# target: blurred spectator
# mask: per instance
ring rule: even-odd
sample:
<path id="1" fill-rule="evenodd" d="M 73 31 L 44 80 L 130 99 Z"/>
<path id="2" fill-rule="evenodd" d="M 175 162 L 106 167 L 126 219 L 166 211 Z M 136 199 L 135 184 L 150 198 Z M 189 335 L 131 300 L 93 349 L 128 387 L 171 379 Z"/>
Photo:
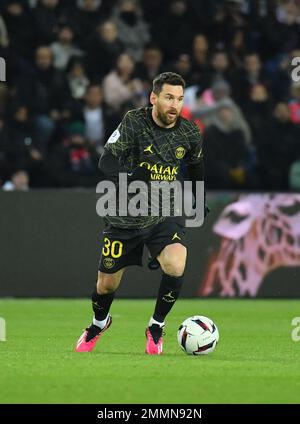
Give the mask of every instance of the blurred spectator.
<path id="1" fill-rule="evenodd" d="M 266 74 L 263 70 L 261 61 L 259 55 L 256 53 L 247 53 L 244 58 L 244 65 L 242 70 L 237 74 L 233 87 L 233 91 L 234 97 L 240 104 L 249 98 L 250 93 L 253 86 L 258 84 L 262 84 L 268 86 L 268 80 Z"/>
<path id="2" fill-rule="evenodd" d="M 151 1 L 147 0 L 138 0 L 138 3 L 143 11 L 143 15 L 147 23 L 154 24 L 159 20 L 160 15 L 166 10 L 167 4 L 170 0 Z"/>
<path id="3" fill-rule="evenodd" d="M 213 25 L 213 21 L 219 6 L 221 2 L 220 1 L 212 0 L 198 1 L 200 0 L 188 0 L 188 4 L 190 8 L 190 21 L 195 29 L 202 28 L 205 33 L 209 32 Z"/>
<path id="4" fill-rule="evenodd" d="M 189 55 L 187 54 L 181 53 L 175 61 L 173 65 L 173 71 L 177 73 L 183 77 L 185 81 L 187 86 L 189 86 L 192 82 L 192 68 L 191 59 Z"/>
<path id="5" fill-rule="evenodd" d="M 22 170 L 17 170 L 11 177 L 11 179 L 5 182 L 2 188 L 5 191 L 28 191 L 29 189 L 29 177 L 26 171 Z"/>
<path id="6" fill-rule="evenodd" d="M 214 24 L 209 29 L 209 33 L 210 39 L 214 41 L 215 46 L 220 48 L 224 48 L 228 46 L 231 42 L 235 35 L 236 31 L 246 28 L 246 22 L 242 12 L 242 8 L 243 0 L 224 0 L 218 7 L 216 13 L 214 17 Z"/>
<path id="7" fill-rule="evenodd" d="M 6 157 L 6 165 L 8 173 L 11 174 L 16 169 L 22 169 L 27 171 L 30 177 L 31 185 L 33 187 L 42 186 L 45 182 L 43 157 L 39 147 L 33 137 L 33 130 L 32 125 L 27 107 L 23 105 L 15 105 L 11 112 L 10 124 L 8 129 L 6 142 L 3 146 L 3 150 Z"/>
<path id="8" fill-rule="evenodd" d="M 105 19 L 111 14 L 114 4 L 117 0 L 75 0 L 78 9 L 87 11 L 98 11 L 102 18 L 105 17 Z M 71 5 L 71 9 L 74 5 L 74 0 L 62 0 L 64 1 L 68 1 Z"/>
<path id="9" fill-rule="evenodd" d="M 142 16 L 142 10 L 139 8 L 136 0 L 119 0 L 119 3 L 114 10 L 113 19 L 117 26 L 119 38 L 124 45 L 127 53 L 136 61 L 140 61 L 142 58 L 144 46 L 150 41 L 150 34 L 147 25 Z"/>
<path id="10" fill-rule="evenodd" d="M 251 132 L 248 124 L 240 108 L 239 107 L 230 96 L 230 87 L 228 83 L 222 80 L 217 80 L 211 87 L 206 90 L 202 91 L 196 86 L 191 86 L 186 90 L 185 105 L 189 107 L 195 119 L 201 119 L 204 125 L 210 125 L 215 118 L 219 107 L 225 103 L 229 105 L 234 114 L 235 129 L 240 129 L 243 133 L 247 144 L 250 145 L 252 141 Z"/>
<path id="11" fill-rule="evenodd" d="M 231 61 L 235 68 L 241 68 L 243 64 L 243 59 L 247 51 L 249 43 L 247 39 L 246 32 L 246 31 L 242 29 L 238 29 L 235 33 L 228 47 L 229 56 L 229 60 Z"/>
<path id="12" fill-rule="evenodd" d="M 154 78 L 163 71 L 162 64 L 162 60 L 163 58 L 162 53 L 159 47 L 150 44 L 146 46 L 143 53 L 143 57 L 141 63 L 137 64 L 136 69 L 136 76 L 143 82 L 145 91 L 150 92 L 152 89 L 152 83 Z"/>
<path id="13" fill-rule="evenodd" d="M 94 32 L 97 26 L 102 21 L 107 17 L 102 8 L 105 3 L 101 0 L 77 0 L 76 5 L 70 12 L 70 16 L 69 19 L 76 31 L 77 38 L 76 38 L 78 46 L 84 50 L 88 47 L 90 37 Z"/>
<path id="14" fill-rule="evenodd" d="M 192 79 L 191 84 L 195 84 L 200 85 L 203 87 L 208 85 L 207 76 L 208 78 L 209 56 L 209 45 L 208 40 L 206 36 L 202 34 L 196 34 L 193 39 L 192 54 L 191 53 L 192 61 Z"/>
<path id="15" fill-rule="evenodd" d="M 105 139 L 105 114 L 103 104 L 103 96 L 101 86 L 97 85 L 90 85 L 87 90 L 84 98 L 84 102 L 83 113 L 85 124 L 85 136 L 88 142 L 97 148 L 98 152 L 101 153 L 103 152 L 103 146 Z"/>
<path id="16" fill-rule="evenodd" d="M 5 50 L 8 47 L 9 43 L 9 39 L 6 25 L 4 20 L 0 14 L 0 52 Z"/>
<path id="17" fill-rule="evenodd" d="M 77 100 L 83 98 L 86 92 L 87 87 L 89 86 L 89 82 L 84 65 L 81 59 L 75 57 L 70 60 L 66 69 L 67 75 L 67 80 L 70 92 L 71 98 Z"/>
<path id="18" fill-rule="evenodd" d="M 280 36 L 281 45 L 279 51 L 286 52 L 299 47 L 300 41 L 300 12 L 299 5 L 294 1 L 288 1 L 278 6 L 277 11 L 277 18 L 280 23 L 278 30 L 279 30 Z"/>
<path id="19" fill-rule="evenodd" d="M 260 137 L 257 142 L 257 150 L 258 158 L 260 163 L 263 180 L 264 188 L 272 190 L 288 190 L 289 186 L 288 178 L 290 166 L 294 162 L 296 158 L 300 157 L 300 145 L 299 141 L 300 137 L 299 127 L 290 121 L 290 112 L 287 103 L 278 103 L 274 108 L 273 117 L 270 121 L 266 121 L 264 126 L 261 129 Z"/>
<path id="20" fill-rule="evenodd" d="M 272 115 L 272 105 L 271 101 L 267 87 L 261 84 L 258 84 L 253 86 L 251 90 L 249 99 L 243 106 L 243 112 L 246 117 L 251 129 L 253 136 L 253 142 L 256 143 L 258 134 L 260 132 L 266 121 L 270 120 Z"/>
<path id="21" fill-rule="evenodd" d="M 125 110 L 136 107 L 140 107 L 146 104 L 147 102 L 142 83 L 139 79 L 134 77 L 135 63 L 127 53 L 122 53 L 117 60 L 116 68 L 105 77 L 103 83 L 104 98 L 107 105 L 115 112 L 120 114 L 120 119 Z"/>
<path id="22" fill-rule="evenodd" d="M 236 128 L 234 113 L 230 104 L 219 106 L 217 115 L 214 120 L 212 125 L 206 128 L 205 135 L 204 151 L 206 168 L 206 183 L 208 188 L 217 189 L 233 189 L 249 188 L 249 184 L 247 172 L 247 162 L 249 155 L 248 147 L 242 131 Z"/>
<path id="23" fill-rule="evenodd" d="M 29 12 L 26 6 L 23 1 L 16 0 L 9 1 L 4 10 L 3 16 L 9 36 L 10 44 L 10 49 L 19 60 L 22 58 L 31 59 L 32 46 L 35 40 L 35 35 L 32 15 Z"/>
<path id="24" fill-rule="evenodd" d="M 91 144 L 87 142 L 84 136 L 85 130 L 83 122 L 71 122 L 69 129 L 69 137 L 60 145 L 56 146 L 50 155 L 47 166 L 52 186 L 59 187 L 93 187 L 98 183 L 97 170 L 99 156 L 95 149 Z"/>
<path id="25" fill-rule="evenodd" d="M 17 88 L 17 99 L 24 104 L 28 105 L 34 116 L 34 137 L 41 149 L 44 154 L 56 127 L 56 123 L 61 119 L 63 110 L 65 97 L 67 92 L 67 86 L 65 76 L 59 71 L 54 69 L 52 53 L 49 47 L 39 47 L 36 51 L 34 68 L 27 74 L 21 75 L 18 81 Z"/>
<path id="26" fill-rule="evenodd" d="M 57 36 L 59 24 L 59 19 L 58 6 L 59 0 L 39 0 L 35 9 L 34 10 L 34 14 L 36 33 L 36 38 L 39 45 L 46 45 L 52 42 L 54 42 Z"/>
<path id="27" fill-rule="evenodd" d="M 153 26 L 152 31 L 153 41 L 160 46 L 167 62 L 175 60 L 178 55 L 188 51 L 192 43 L 193 35 L 193 29 L 189 22 L 189 17 L 186 0 L 171 0 L 168 4 L 168 9 L 166 13 L 162 13 L 159 20 Z"/>
<path id="28" fill-rule="evenodd" d="M 227 82 L 231 85 L 234 78 L 232 68 L 227 52 L 223 50 L 218 50 L 213 52 L 210 63 L 209 76 L 207 79 L 209 79 L 209 86 L 213 85 L 215 81 L 216 82 L 222 80 Z"/>
<path id="29" fill-rule="evenodd" d="M 89 76 L 94 80 L 101 81 L 105 75 L 107 75 L 113 68 L 119 55 L 124 51 L 123 43 L 119 40 L 117 26 L 113 21 L 109 20 L 97 26 L 95 33 L 92 35 L 87 48 L 87 63 Z"/>
<path id="30" fill-rule="evenodd" d="M 10 119 L 10 124 L 8 132 L 7 140 L 3 149 L 6 155 L 7 163 L 10 165 L 11 169 L 15 166 L 19 168 L 27 168 L 27 163 L 31 156 L 31 150 L 35 149 L 33 142 L 33 132 L 31 123 L 29 119 L 29 115 L 27 107 L 23 105 L 17 105 L 12 111 Z"/>
<path id="31" fill-rule="evenodd" d="M 276 102 L 281 101 L 286 101 L 289 99 L 290 95 L 292 80 L 292 72 L 294 67 L 292 65 L 292 59 L 295 57 L 300 57 L 300 50 L 293 50 L 283 55 L 277 55 L 274 59 L 267 62 L 267 69 L 271 87 L 273 100 Z"/>
<path id="32" fill-rule="evenodd" d="M 50 45 L 51 50 L 53 54 L 53 65 L 56 69 L 63 70 L 65 69 L 68 63 L 72 56 L 82 56 L 83 52 L 74 45 L 73 42 L 74 35 L 73 30 L 69 25 L 64 25 L 59 29 L 58 36 L 58 41 L 56 41 Z"/>

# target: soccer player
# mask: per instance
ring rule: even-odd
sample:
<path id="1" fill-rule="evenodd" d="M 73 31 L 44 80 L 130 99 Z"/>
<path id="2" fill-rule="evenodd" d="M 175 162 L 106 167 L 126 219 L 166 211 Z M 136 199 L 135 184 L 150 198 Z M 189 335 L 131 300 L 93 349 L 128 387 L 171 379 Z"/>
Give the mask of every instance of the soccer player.
<path id="1" fill-rule="evenodd" d="M 166 317 L 172 308 L 178 297 L 182 286 L 187 254 L 185 243 L 185 230 L 182 216 L 116 216 L 106 216 L 103 234 L 103 245 L 99 268 L 97 284 L 92 295 L 92 304 L 94 315 L 92 323 L 84 332 L 77 342 L 76 352 L 91 351 L 102 334 L 110 327 L 112 320 L 109 311 L 125 269 L 128 265 L 142 265 L 143 246 L 146 245 L 153 259 L 158 261 L 162 270 L 162 277 L 154 311 L 146 330 L 146 354 L 161 354 L 163 350 L 163 329 Z M 150 181 L 175 180 L 179 177 L 180 161 L 185 161 L 189 178 L 193 183 L 193 194 L 196 181 L 203 181 L 202 135 L 197 125 L 180 116 L 183 105 L 185 82 L 180 75 L 170 72 L 164 72 L 154 79 L 150 100 L 152 107 L 145 107 L 127 112 L 121 123 L 108 140 L 99 162 L 99 169 L 109 181 L 117 181 L 120 172 L 128 172 L 128 182 L 138 180 L 143 181 L 150 185 Z"/>

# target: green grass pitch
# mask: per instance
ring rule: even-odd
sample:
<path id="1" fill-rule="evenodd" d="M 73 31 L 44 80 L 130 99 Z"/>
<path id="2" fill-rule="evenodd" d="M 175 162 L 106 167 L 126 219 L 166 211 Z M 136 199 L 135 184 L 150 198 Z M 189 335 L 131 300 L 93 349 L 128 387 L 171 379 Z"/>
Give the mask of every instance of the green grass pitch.
<path id="1" fill-rule="evenodd" d="M 107 404 L 132 403 L 136 404 L 163 403 L 300 403 L 300 343 L 292 340 L 292 319 L 300 315 L 299 300 L 179 300 L 168 317 L 164 342 L 164 354 L 160 356 L 148 356 L 144 354 L 145 342 L 144 330 L 154 306 L 154 300 L 116 300 L 112 307 L 113 324 L 100 341 L 92 353 L 74 353 L 73 348 L 84 327 L 89 324 L 91 317 L 90 300 L 0 300 L 0 316 L 6 320 L 7 340 L 0 343 L 0 403 L 84 403 Z M 178 327 L 185 318 L 196 314 L 204 315 L 213 319 L 220 330 L 220 342 L 212 354 L 198 357 L 188 356 L 178 348 L 176 336 Z"/>

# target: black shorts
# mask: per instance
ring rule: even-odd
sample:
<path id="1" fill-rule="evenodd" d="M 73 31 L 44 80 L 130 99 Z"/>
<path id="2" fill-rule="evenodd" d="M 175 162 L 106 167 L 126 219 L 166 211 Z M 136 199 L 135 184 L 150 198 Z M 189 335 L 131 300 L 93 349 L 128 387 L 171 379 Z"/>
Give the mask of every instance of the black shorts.
<path id="1" fill-rule="evenodd" d="M 142 266 L 143 249 L 145 244 L 146 245 L 153 259 L 158 256 L 165 246 L 176 243 L 180 243 L 185 246 L 185 229 L 181 218 L 177 217 L 168 217 L 161 223 L 142 229 L 124 229 L 106 226 L 103 231 L 103 238 L 101 248 L 101 256 L 99 264 L 99 271 L 110 274 L 114 273 L 123 268 L 132 265 L 137 265 Z"/>

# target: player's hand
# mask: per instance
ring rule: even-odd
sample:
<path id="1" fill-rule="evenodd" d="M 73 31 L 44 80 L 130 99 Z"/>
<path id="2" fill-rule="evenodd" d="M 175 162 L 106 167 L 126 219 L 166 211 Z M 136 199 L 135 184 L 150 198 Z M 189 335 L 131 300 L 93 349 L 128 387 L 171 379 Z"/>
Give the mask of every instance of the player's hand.
<path id="1" fill-rule="evenodd" d="M 138 167 L 127 173 L 127 175 L 129 182 L 136 181 L 142 181 L 147 183 L 151 181 L 151 173 L 149 169 L 145 167 L 138 166 Z"/>

